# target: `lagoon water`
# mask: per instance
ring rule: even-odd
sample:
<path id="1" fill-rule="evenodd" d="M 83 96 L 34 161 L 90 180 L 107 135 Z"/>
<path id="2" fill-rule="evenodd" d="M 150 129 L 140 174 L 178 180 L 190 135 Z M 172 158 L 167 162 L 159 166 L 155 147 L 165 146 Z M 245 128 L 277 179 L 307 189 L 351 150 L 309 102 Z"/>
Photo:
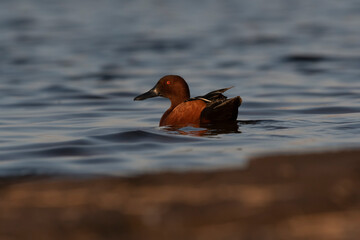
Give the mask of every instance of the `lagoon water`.
<path id="1" fill-rule="evenodd" d="M 296 152 L 358 147 L 360 140 L 360 2 L 355 0 L 319 0 L 311 1 L 277 0 L 174 1 L 146 0 L 118 1 L 114 0 L 96 1 L 67 0 L 63 1 L 26 0 L 2 1 L 0 14 L 0 176 L 38 174 L 85 174 L 128 175 L 152 171 L 206 169 L 244 165 L 251 156 L 289 151 Z M 165 74 L 179 74 L 189 82 L 192 97 L 220 88 L 234 86 L 226 95 L 230 97 L 240 95 L 244 100 L 239 112 L 237 125 L 226 129 L 185 128 L 177 130 L 157 127 L 160 117 L 170 104 L 165 98 L 155 98 L 135 103 L 132 98 L 152 87 Z"/>

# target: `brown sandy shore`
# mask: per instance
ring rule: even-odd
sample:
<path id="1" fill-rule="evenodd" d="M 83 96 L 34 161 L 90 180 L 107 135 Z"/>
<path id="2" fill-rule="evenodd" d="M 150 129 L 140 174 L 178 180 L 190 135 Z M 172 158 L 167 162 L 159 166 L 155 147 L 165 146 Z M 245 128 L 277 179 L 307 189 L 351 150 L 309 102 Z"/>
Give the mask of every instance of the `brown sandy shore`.
<path id="1" fill-rule="evenodd" d="M 82 239 L 86 240 L 99 239 L 222 239 L 265 239 L 328 239 L 360 239 L 360 150 L 347 150 L 345 151 L 257 158 L 251 161 L 246 169 L 233 169 L 197 172 L 149 174 L 130 178 L 114 177 L 92 179 L 29 177 L 14 179 L 0 179 L 0 240 L 21 239 Z"/>

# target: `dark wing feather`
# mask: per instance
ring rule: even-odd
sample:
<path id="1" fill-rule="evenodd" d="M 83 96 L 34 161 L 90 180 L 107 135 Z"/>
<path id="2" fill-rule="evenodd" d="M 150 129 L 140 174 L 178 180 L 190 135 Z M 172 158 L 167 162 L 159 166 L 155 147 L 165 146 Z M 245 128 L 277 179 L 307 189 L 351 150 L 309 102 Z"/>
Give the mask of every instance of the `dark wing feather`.
<path id="1" fill-rule="evenodd" d="M 201 116 L 201 120 L 205 122 L 218 122 L 235 121 L 237 117 L 238 113 L 238 108 L 241 104 L 242 103 L 242 99 L 238 96 L 233 98 L 219 101 L 211 102 L 213 103 L 208 104 L 206 108 L 202 111 Z"/>
<path id="2" fill-rule="evenodd" d="M 196 100 L 202 100 L 208 103 L 209 103 L 221 100 L 225 100 L 228 98 L 221 93 L 223 93 L 228 90 L 232 88 L 233 87 L 228 87 L 230 88 L 225 88 L 217 90 L 210 92 L 203 96 L 199 96 L 192 98 L 191 98 L 187 101 Z"/>

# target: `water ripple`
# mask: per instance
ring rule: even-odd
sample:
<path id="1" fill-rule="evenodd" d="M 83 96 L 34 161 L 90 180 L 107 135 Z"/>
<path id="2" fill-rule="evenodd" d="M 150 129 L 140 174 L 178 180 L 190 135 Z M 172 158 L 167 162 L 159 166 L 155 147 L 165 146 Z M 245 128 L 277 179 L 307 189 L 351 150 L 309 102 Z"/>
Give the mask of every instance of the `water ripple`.
<path id="1" fill-rule="evenodd" d="M 180 143 L 197 141 L 196 139 L 170 135 L 165 135 L 154 133 L 149 132 L 141 130 L 136 130 L 134 131 L 129 131 L 112 134 L 93 136 L 93 138 L 109 141 L 116 142 L 146 142 L 151 141 L 149 142 L 170 143 Z"/>
<path id="2" fill-rule="evenodd" d="M 315 108 L 310 108 L 297 110 L 293 110 L 293 112 L 305 114 L 343 114 L 354 113 L 358 113 L 360 112 L 360 108 L 356 107 L 319 107 Z"/>

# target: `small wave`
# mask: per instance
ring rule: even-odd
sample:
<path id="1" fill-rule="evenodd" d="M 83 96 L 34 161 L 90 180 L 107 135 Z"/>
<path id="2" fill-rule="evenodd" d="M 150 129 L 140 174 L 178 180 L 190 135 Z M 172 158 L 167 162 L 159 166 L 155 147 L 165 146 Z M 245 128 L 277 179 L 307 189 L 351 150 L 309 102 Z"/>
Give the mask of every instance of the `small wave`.
<path id="1" fill-rule="evenodd" d="M 237 120 L 238 123 L 242 125 L 252 125 L 266 123 L 277 123 L 281 121 L 271 120 Z"/>
<path id="2" fill-rule="evenodd" d="M 91 165 L 98 164 L 108 164 L 122 162 L 125 160 L 119 158 L 101 157 L 98 157 L 94 158 L 88 158 L 71 161 L 76 164 L 86 165 L 91 164 Z"/>
<path id="3" fill-rule="evenodd" d="M 287 43 L 291 40 L 290 39 L 284 36 L 270 35 L 256 35 L 258 36 L 241 37 L 230 40 L 227 44 L 234 47 L 255 46 L 278 45 Z"/>
<path id="4" fill-rule="evenodd" d="M 343 114 L 354 113 L 358 113 L 360 112 L 360 108 L 350 107 L 322 107 L 318 108 L 314 108 L 295 110 L 294 112 L 298 113 L 307 114 Z"/>
<path id="5" fill-rule="evenodd" d="M 68 87 L 63 85 L 54 84 L 49 86 L 48 86 L 41 89 L 41 91 L 51 93 L 82 93 L 82 91 L 77 89 Z"/>
<path id="6" fill-rule="evenodd" d="M 159 134 L 149 132 L 141 130 L 136 130 L 134 131 L 129 131 L 111 134 L 95 136 L 92 137 L 94 138 L 108 141 L 117 142 L 142 142 L 147 141 L 165 143 L 177 143 L 182 142 L 197 141 L 194 139 L 184 137 L 174 136 L 170 136 Z"/>
<path id="7" fill-rule="evenodd" d="M 282 62 L 293 63 L 317 63 L 327 61 L 343 62 L 358 63 L 360 59 L 358 56 L 345 55 L 339 54 L 330 55 L 326 54 L 306 53 L 301 54 L 290 54 L 283 57 L 281 59 Z"/>
<path id="8" fill-rule="evenodd" d="M 170 39 L 165 40 L 161 39 L 144 39 L 142 40 L 136 41 L 132 44 L 128 46 L 124 47 L 119 47 L 118 50 L 120 52 L 134 52 L 150 50 L 150 51 L 163 52 L 175 50 L 177 50 L 181 51 L 191 49 L 193 40 L 189 39 L 182 39 L 174 40 L 176 39 L 168 40 Z"/>
<path id="9" fill-rule="evenodd" d="M 17 103 L 4 105 L 4 107 L 8 107 L 12 108 L 16 107 L 29 108 L 36 108 L 49 106 L 52 104 L 45 102 L 32 101 L 29 101 L 25 102 L 19 102 Z"/>
<path id="10" fill-rule="evenodd" d="M 27 150 L 42 149 L 46 149 L 58 147 L 67 146 L 90 146 L 95 144 L 92 141 L 83 139 L 79 139 L 77 140 L 65 141 L 61 142 L 43 143 L 31 144 L 15 146 L 8 147 L 4 147 L 0 148 L 0 151 L 14 151 Z"/>
<path id="11" fill-rule="evenodd" d="M 270 108 L 281 107 L 289 105 L 288 103 L 284 102 L 269 102 L 261 101 L 263 102 L 248 101 L 243 104 L 243 107 L 252 108 Z"/>
<path id="12" fill-rule="evenodd" d="M 105 96 L 88 93 L 84 91 L 73 88 L 68 87 L 66 86 L 58 85 L 54 84 L 41 89 L 39 90 L 42 92 L 49 93 L 53 93 L 56 95 L 65 95 L 67 100 L 72 99 L 83 99 L 88 100 L 86 99 L 92 100 L 103 99 L 107 99 L 107 97 Z M 55 99 L 59 99 L 59 97 L 57 96 L 53 98 Z"/>
<path id="13" fill-rule="evenodd" d="M 353 92 L 349 91 L 328 91 L 324 92 L 308 90 L 308 91 L 300 90 L 302 91 L 290 91 L 274 92 L 257 94 L 256 96 L 259 97 L 264 97 L 268 98 L 272 97 L 285 96 L 294 97 L 292 96 L 307 97 L 337 97 L 352 98 L 356 98 L 356 99 L 360 97 L 360 94 L 358 93 Z M 274 103 L 268 102 L 264 103 L 260 102 L 252 102 L 250 101 L 243 104 L 247 104 L 252 107 L 256 107 L 264 105 L 264 106 L 268 105 L 277 106 L 285 105 L 289 105 L 292 103 L 282 102 L 277 102 L 277 105 L 273 105 Z"/>
<path id="14" fill-rule="evenodd" d="M 34 26 L 36 23 L 37 22 L 35 18 L 31 17 L 14 17 L 14 18 L 7 20 L 5 23 L 1 24 L 10 28 L 21 29 L 21 30 L 26 29 L 27 29 Z"/>
<path id="15" fill-rule="evenodd" d="M 319 62 L 323 61 L 330 60 L 330 58 L 323 55 L 311 54 L 291 54 L 287 56 L 284 56 L 282 59 L 283 62 L 296 63 L 310 63 Z"/>
<path id="16" fill-rule="evenodd" d="M 71 76 L 70 75 L 69 79 L 74 80 L 93 79 L 101 80 L 104 81 L 108 81 L 116 79 L 124 79 L 129 78 L 129 75 L 120 73 L 116 73 L 108 72 L 104 71 L 106 72 L 101 72 L 87 73 Z"/>
<path id="17" fill-rule="evenodd" d="M 0 154 L 0 157 L 1 161 L 11 161 L 21 159 L 34 159 L 34 158 L 38 159 L 42 157 L 47 157 L 45 158 L 52 157 L 84 157 L 93 155 L 94 153 L 93 149 L 89 147 L 69 146 L 65 146 L 61 147 L 58 147 L 42 149 L 33 150 L 19 151 L 8 152 Z"/>
<path id="18" fill-rule="evenodd" d="M 64 147 L 59 147 L 48 149 L 36 151 L 32 152 L 33 155 L 39 155 L 55 157 L 77 156 L 87 156 L 91 155 L 92 149 L 90 148 L 74 146 L 62 146 Z"/>
<path id="19" fill-rule="evenodd" d="M 75 99 L 92 100 L 102 100 L 107 99 L 107 97 L 98 95 L 90 94 L 80 94 L 78 95 L 74 95 L 67 98 L 68 99 Z"/>
<path id="20" fill-rule="evenodd" d="M 136 92 L 137 93 L 133 92 L 130 92 L 119 91 L 115 92 L 112 92 L 107 94 L 108 96 L 115 97 L 129 97 L 133 98 L 133 97 L 138 95 L 140 93 Z"/>
<path id="21" fill-rule="evenodd" d="M 20 158 L 30 158 L 35 156 L 50 157 L 66 157 L 85 156 L 89 156 L 95 154 L 95 142 L 88 140 L 81 139 L 77 140 L 67 141 L 61 142 L 57 142 L 37 144 L 32 144 L 17 146 L 9 147 L 0 149 L 7 153 L 1 155 L 0 158 L 6 160 L 10 160 Z M 97 148 L 97 152 L 99 151 Z"/>
<path id="22" fill-rule="evenodd" d="M 359 133 L 360 131 L 360 123 L 340 123 L 340 126 L 335 127 L 335 129 L 343 131 L 347 130 L 356 131 L 353 133 Z"/>
<path id="23" fill-rule="evenodd" d="M 17 58 L 13 58 L 11 61 L 12 64 L 15 65 L 25 65 L 30 64 L 35 62 L 36 61 L 32 58 L 28 57 L 15 57 Z"/>

